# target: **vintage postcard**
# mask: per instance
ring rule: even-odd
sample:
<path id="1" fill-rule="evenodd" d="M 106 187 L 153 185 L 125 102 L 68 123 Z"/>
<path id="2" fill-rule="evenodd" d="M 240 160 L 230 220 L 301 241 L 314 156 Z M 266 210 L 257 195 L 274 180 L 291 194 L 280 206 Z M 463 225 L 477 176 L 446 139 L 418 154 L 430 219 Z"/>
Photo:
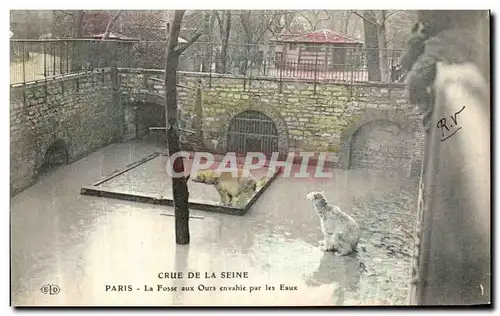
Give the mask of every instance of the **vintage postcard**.
<path id="1" fill-rule="evenodd" d="M 11 306 L 383 306 L 491 304 L 490 175 L 490 11 L 323 10 L 10 10 L 10 158 Z"/>

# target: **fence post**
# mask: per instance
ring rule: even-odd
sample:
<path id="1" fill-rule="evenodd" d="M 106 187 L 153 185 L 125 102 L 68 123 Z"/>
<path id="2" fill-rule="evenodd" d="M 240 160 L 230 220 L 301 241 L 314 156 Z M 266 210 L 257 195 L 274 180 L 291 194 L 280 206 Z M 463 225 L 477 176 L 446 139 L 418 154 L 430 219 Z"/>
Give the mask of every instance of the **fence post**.
<path id="1" fill-rule="evenodd" d="M 388 100 L 392 99 L 391 98 L 393 75 L 394 56 L 395 51 L 393 50 L 392 50 L 390 66 L 390 72 L 389 84 L 388 95 Z"/>
<path id="2" fill-rule="evenodd" d="M 208 44 L 210 45 L 209 66 L 209 87 L 211 90 L 212 86 L 212 60 L 213 48 L 212 43 Z"/>
<path id="3" fill-rule="evenodd" d="M 58 42 L 59 46 L 59 54 L 60 52 L 59 61 L 59 65 L 60 75 L 64 74 L 63 73 L 63 42 Z"/>
<path id="4" fill-rule="evenodd" d="M 52 63 L 53 65 L 53 71 L 52 75 L 55 76 L 56 74 L 56 65 L 55 46 L 55 42 L 49 42 L 51 47 L 51 57 L 53 61 Z"/>
<path id="5" fill-rule="evenodd" d="M 145 50 L 144 56 L 145 58 L 143 58 L 143 63 L 142 67 L 146 69 L 148 68 L 148 64 L 146 58 L 148 58 L 149 57 L 148 54 L 148 50 L 149 44 L 147 43 L 150 43 L 146 41 L 145 45 L 145 49 L 144 52 Z"/>
<path id="6" fill-rule="evenodd" d="M 69 67 L 69 41 L 66 41 L 66 73 L 69 73 L 70 72 Z"/>
<path id="7" fill-rule="evenodd" d="M 22 61 L 23 77 L 23 84 L 25 85 L 26 80 L 25 65 L 26 62 L 25 57 L 25 42 L 21 42 L 22 44 Z"/>
<path id="8" fill-rule="evenodd" d="M 266 64 L 268 61 L 269 47 L 268 50 L 263 53 L 264 56 L 265 54 L 265 57 L 263 59 L 263 76 L 266 76 Z"/>
<path id="9" fill-rule="evenodd" d="M 102 61 L 103 59 L 103 67 L 108 67 L 108 56 L 105 55 L 106 49 L 105 44 L 106 43 L 102 41 L 98 41 L 99 50 L 102 54 L 103 56 Z M 103 85 L 105 83 L 105 79 L 106 73 L 104 69 L 101 72 L 102 74 L 101 80 Z"/>
<path id="10" fill-rule="evenodd" d="M 318 52 L 316 52 L 315 60 L 315 64 L 314 81 L 314 94 L 316 94 L 317 77 L 318 67 Z"/>
<path id="11" fill-rule="evenodd" d="M 353 58 L 352 57 L 352 49 L 350 54 L 351 58 L 350 57 L 351 63 L 350 68 L 351 72 L 350 79 L 350 87 L 349 91 L 348 102 L 350 102 L 353 96 L 354 77 L 355 63 L 352 62 Z"/>
<path id="12" fill-rule="evenodd" d="M 255 50 L 257 47 L 258 46 L 254 46 L 254 54 L 251 54 L 250 59 L 250 64 L 247 74 L 248 72 L 249 84 L 248 82 L 249 90 L 251 87 L 251 75 L 253 68 L 255 65 Z"/>
<path id="13" fill-rule="evenodd" d="M 78 93 L 79 91 L 79 79 L 80 73 L 81 72 L 77 71 L 76 82 L 76 89 Z"/>
<path id="14" fill-rule="evenodd" d="M 25 65 L 25 42 L 22 42 L 22 56 L 23 80 L 23 103 L 25 107 L 26 105 L 26 82 Z"/>
<path id="15" fill-rule="evenodd" d="M 280 60 L 281 59 L 279 66 L 280 64 L 280 86 L 279 84 L 280 89 L 279 89 L 281 94 L 282 93 L 283 87 L 283 80 L 282 76 L 284 63 L 283 65 L 284 59 L 283 53 L 282 52 Z"/>
<path id="16" fill-rule="evenodd" d="M 46 54 L 46 50 L 45 41 L 41 42 L 43 43 L 43 47 L 44 61 L 44 77 L 48 76 L 47 75 Z"/>

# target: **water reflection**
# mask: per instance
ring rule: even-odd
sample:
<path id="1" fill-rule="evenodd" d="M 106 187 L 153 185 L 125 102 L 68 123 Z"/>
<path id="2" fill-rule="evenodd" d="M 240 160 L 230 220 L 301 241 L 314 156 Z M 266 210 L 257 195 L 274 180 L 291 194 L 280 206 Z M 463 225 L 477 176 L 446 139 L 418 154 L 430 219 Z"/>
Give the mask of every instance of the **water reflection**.
<path id="1" fill-rule="evenodd" d="M 359 298 L 359 286 L 362 270 L 357 252 L 347 256 L 337 256 L 330 252 L 325 252 L 321 258 L 319 265 L 315 271 L 306 277 L 306 284 L 311 287 L 316 287 L 322 284 L 334 284 L 335 286 L 332 295 L 335 305 L 344 305 L 345 301 L 358 300 Z"/>
<path id="2" fill-rule="evenodd" d="M 175 256 L 174 271 L 185 271 L 188 266 L 189 249 L 189 245 L 177 245 L 175 248 Z M 172 297 L 172 305 L 181 305 L 184 303 L 183 298 L 183 292 L 179 290 L 173 292 Z M 185 278 L 182 278 L 175 282 L 175 286 L 179 288 L 186 286 Z"/>

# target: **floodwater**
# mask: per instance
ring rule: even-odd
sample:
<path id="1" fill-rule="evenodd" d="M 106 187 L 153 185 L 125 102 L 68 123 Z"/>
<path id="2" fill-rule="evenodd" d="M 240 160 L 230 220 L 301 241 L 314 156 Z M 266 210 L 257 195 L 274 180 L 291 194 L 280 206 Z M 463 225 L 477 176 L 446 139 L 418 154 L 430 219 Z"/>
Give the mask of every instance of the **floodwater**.
<path id="1" fill-rule="evenodd" d="M 97 179 L 159 150 L 154 145 L 137 142 L 110 145 L 72 164 L 63 166 L 44 176 L 33 186 L 13 197 L 11 201 L 11 256 L 12 304 L 16 306 L 37 305 L 135 306 L 204 305 L 399 305 L 406 304 L 410 275 L 410 258 L 413 245 L 412 233 L 416 207 L 416 181 L 360 170 L 334 170 L 332 179 L 294 179 L 278 177 L 244 217 L 193 210 L 190 222 L 191 241 L 189 245 L 175 245 L 174 216 L 171 207 L 146 204 L 80 195 L 80 187 L 92 185 Z M 343 258 L 318 250 L 318 241 L 322 239 L 319 221 L 310 202 L 304 198 L 311 191 L 323 191 L 331 203 L 339 206 L 360 222 L 363 232 L 357 253 Z M 154 187 L 154 178 L 132 179 Z M 58 294 L 44 292 L 40 289 L 53 289 L 59 288 Z"/>
<path id="2" fill-rule="evenodd" d="M 173 199 L 172 188 L 172 177 L 167 171 L 167 165 L 169 161 L 167 155 L 160 155 L 123 173 L 115 177 L 108 179 L 103 179 L 104 182 L 92 188 L 109 192 L 120 193 L 159 198 Z M 213 185 L 209 185 L 194 181 L 188 181 L 188 187 L 190 194 L 189 201 L 211 205 L 216 205 L 221 204 L 221 196 Z M 273 176 L 275 172 L 270 172 L 266 166 L 250 171 L 250 176 L 257 181 L 259 181 L 259 187 L 253 195 L 246 194 L 230 205 L 237 207 L 244 207 L 250 198 L 267 182 L 266 180 Z M 184 159 L 185 174 L 191 174 L 193 159 Z M 212 169 L 216 169 L 219 164 L 215 163 Z M 192 180 L 196 177 L 193 175 Z M 237 165 L 241 168 L 243 166 Z"/>

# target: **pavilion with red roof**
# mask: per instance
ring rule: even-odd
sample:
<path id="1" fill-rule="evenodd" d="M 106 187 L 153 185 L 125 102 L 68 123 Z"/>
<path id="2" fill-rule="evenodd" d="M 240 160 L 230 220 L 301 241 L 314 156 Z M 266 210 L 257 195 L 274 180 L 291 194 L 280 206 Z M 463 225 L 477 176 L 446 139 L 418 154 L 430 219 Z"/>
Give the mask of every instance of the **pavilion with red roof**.
<path id="1" fill-rule="evenodd" d="M 302 34 L 282 34 L 272 41 L 275 46 L 277 68 L 306 70 L 309 71 L 314 70 L 324 72 L 344 70 L 347 66 L 360 62 L 361 50 L 363 41 L 340 33 L 330 29 L 323 29 Z"/>

